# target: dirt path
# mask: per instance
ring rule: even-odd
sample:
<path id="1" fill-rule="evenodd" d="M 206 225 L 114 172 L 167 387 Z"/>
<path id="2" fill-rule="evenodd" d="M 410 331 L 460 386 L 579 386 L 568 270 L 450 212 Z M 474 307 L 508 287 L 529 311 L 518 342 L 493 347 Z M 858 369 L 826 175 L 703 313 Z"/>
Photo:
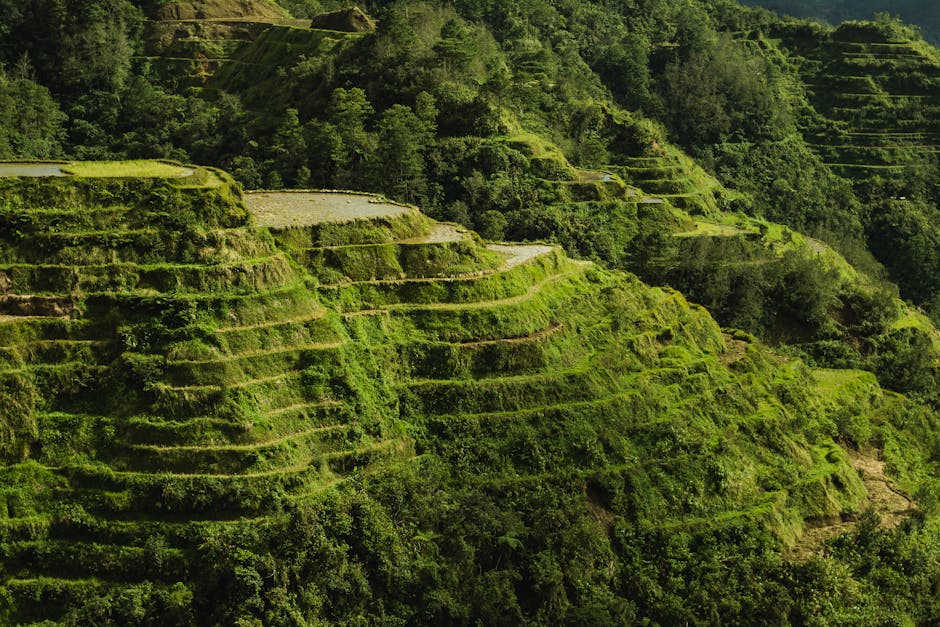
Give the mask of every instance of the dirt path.
<path id="1" fill-rule="evenodd" d="M 24 321 L 28 320 L 51 319 L 55 319 L 59 318 L 63 319 L 67 319 L 67 317 L 46 316 L 30 316 L 26 315 L 22 316 L 17 316 L 4 314 L 0 314 L 0 324 Z"/>

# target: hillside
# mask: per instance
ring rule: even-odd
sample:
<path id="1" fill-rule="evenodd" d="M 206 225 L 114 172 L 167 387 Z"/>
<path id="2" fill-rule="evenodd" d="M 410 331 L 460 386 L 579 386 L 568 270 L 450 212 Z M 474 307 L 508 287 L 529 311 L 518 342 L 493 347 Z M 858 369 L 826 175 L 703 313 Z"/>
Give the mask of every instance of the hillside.
<path id="1" fill-rule="evenodd" d="M 845 21 L 870 19 L 877 13 L 889 13 L 897 16 L 906 22 L 918 26 L 924 34 L 925 38 L 935 44 L 940 43 L 940 21 L 932 3 L 922 0 L 842 0 L 835 2 L 825 2 L 821 0 L 747 0 L 744 4 L 765 7 L 780 13 L 797 17 L 821 19 L 831 24 L 838 24 Z"/>
<path id="2" fill-rule="evenodd" d="M 125 624 L 129 613 L 174 624 L 259 620 L 276 623 L 289 614 L 344 623 L 356 615 L 436 622 L 515 615 L 539 622 L 584 614 L 620 620 L 649 616 L 664 620 L 731 610 L 711 603 L 681 609 L 623 589 L 643 585 L 631 563 L 656 545 L 687 543 L 739 533 L 772 552 L 794 545 L 805 527 L 861 512 L 867 489 L 837 439 L 875 429 L 890 467 L 915 463 L 918 445 L 891 425 L 917 409 L 882 393 L 869 375 L 814 371 L 743 337 L 724 335 L 706 313 L 672 292 L 568 258 L 550 245 L 485 244 L 467 230 L 430 221 L 414 209 L 363 196 L 304 192 L 240 195 L 222 172 L 197 168 L 162 172 L 163 164 L 62 164 L 63 177 L 3 177 L 4 248 L 3 336 L 5 415 L 4 622 L 52 620 Z M 524 585 L 496 591 L 494 582 L 555 564 L 555 592 Z M 813 612 L 800 603 L 776 609 L 757 596 L 749 611 Z M 910 474 L 897 489 L 915 489 L 923 479 Z M 709 585 L 691 573 L 686 586 Z M 322 571 L 323 559 L 346 565 Z M 779 556 L 761 568 L 783 568 Z M 847 403 L 860 413 L 840 414 Z"/>
<path id="3" fill-rule="evenodd" d="M 332 0 L 0 0 L 0 160 L 0 194 L 0 486 L 7 503 L 0 521 L 0 623 L 33 625 L 584 624 L 933 624 L 940 621 L 937 464 L 940 382 L 940 188 L 937 184 L 939 53 L 910 26 L 890 16 L 830 26 L 744 7 L 731 0 L 363 2 L 356 11 Z"/>

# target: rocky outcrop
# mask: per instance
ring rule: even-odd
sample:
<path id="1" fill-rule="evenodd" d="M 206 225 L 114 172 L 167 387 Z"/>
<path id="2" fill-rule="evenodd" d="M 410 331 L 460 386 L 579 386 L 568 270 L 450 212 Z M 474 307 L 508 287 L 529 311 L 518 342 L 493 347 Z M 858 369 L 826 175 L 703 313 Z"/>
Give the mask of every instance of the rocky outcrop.
<path id="1" fill-rule="evenodd" d="M 352 7 L 342 10 L 321 14 L 314 17 L 311 24 L 311 28 L 344 32 L 372 32 L 375 28 L 375 24 L 364 12 L 357 7 Z"/>

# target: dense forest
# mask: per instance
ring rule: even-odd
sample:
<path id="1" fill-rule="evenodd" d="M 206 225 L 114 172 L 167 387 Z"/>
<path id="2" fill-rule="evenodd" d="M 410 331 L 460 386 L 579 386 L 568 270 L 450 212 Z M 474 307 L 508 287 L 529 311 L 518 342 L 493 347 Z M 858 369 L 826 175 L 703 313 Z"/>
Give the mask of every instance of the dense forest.
<path id="1" fill-rule="evenodd" d="M 797 17 L 821 19 L 831 24 L 838 24 L 847 20 L 871 19 L 876 13 L 888 13 L 920 28 L 926 38 L 934 44 L 940 42 L 940 20 L 934 6 L 925 0 L 841 0 L 833 2 L 818 0 L 749 0 L 743 4 L 770 8 L 780 13 Z"/>
<path id="2" fill-rule="evenodd" d="M 35 184 L 0 178 L 0 445 L 8 515 L 0 520 L 0 620 L 10 623 L 117 624 L 665 624 L 694 623 L 931 624 L 940 620 L 940 380 L 940 55 L 936 20 L 926 4 L 768 2 L 751 9 L 731 0 L 485 0 L 361 2 L 362 15 L 330 0 L 0 0 L 0 160 L 81 161 L 154 159 L 202 166 L 192 186 L 146 182 Z M 257 228 L 239 198 L 241 190 L 336 189 L 375 193 L 421 208 L 423 216 L 340 230 Z M 68 325 L 3 319 L 27 295 L 72 303 Z M 506 270 L 483 241 L 548 243 L 564 250 Z M 441 227 L 463 234 L 432 252 L 408 248 Z M 281 366 L 298 384 L 253 384 Z M 320 326 L 297 323 L 312 303 L 328 312 Z M 314 347 L 285 358 L 270 345 Z M 310 28 L 310 19 L 331 11 L 330 28 Z M 294 477 L 302 462 L 320 474 Z M 260 445 L 250 427 L 269 429 Z"/>

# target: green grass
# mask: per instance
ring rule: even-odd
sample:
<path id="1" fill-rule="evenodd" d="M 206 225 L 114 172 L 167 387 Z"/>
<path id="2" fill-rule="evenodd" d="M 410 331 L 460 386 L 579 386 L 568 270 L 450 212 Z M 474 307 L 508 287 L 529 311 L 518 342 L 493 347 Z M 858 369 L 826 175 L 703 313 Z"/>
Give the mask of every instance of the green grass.
<path id="1" fill-rule="evenodd" d="M 171 162 L 148 160 L 131 160 L 129 161 L 94 162 L 70 162 L 62 167 L 63 171 L 76 177 L 91 178 L 181 178 L 193 176 L 193 169 Z"/>
<path id="2" fill-rule="evenodd" d="M 754 231 L 748 230 L 743 230 L 735 226 L 724 224 L 718 224 L 710 222 L 695 221 L 696 230 L 676 233 L 673 234 L 674 237 L 726 237 L 739 235 Z"/>
<path id="3" fill-rule="evenodd" d="M 908 305 L 904 303 L 899 303 L 901 312 L 900 317 L 891 324 L 890 328 L 894 329 L 915 328 L 927 334 L 930 338 L 935 350 L 940 354 L 940 333 L 930 318 L 921 312 L 912 308 Z"/>

